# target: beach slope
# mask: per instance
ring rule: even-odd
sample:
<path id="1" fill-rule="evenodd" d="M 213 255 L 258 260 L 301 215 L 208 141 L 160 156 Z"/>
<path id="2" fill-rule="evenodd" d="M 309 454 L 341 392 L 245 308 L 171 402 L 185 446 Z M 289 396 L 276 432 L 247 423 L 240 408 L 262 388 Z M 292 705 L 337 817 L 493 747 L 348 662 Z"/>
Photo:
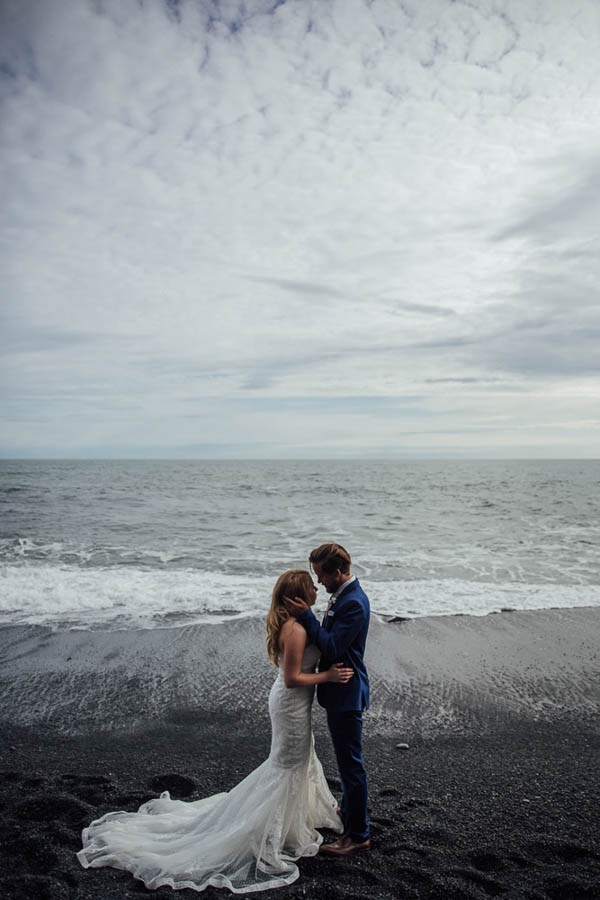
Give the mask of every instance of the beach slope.
<path id="1" fill-rule="evenodd" d="M 300 861 L 301 877 L 293 886 L 253 897 L 362 898 L 587 898 L 600 898 L 600 790 L 597 773 L 600 750 L 600 609 L 569 609 L 386 622 L 374 619 L 367 651 L 372 683 L 372 708 L 365 718 L 365 745 L 370 778 L 373 850 L 343 862 L 319 857 Z M 228 623 L 168 629 L 112 632 L 55 632 L 31 626 L 0 628 L 0 716 L 3 724 L 0 752 L 0 897 L 26 900 L 113 900 L 149 893 L 128 874 L 110 869 L 82 870 L 75 858 L 84 824 L 110 810 L 133 809 L 166 788 L 175 796 L 192 799 L 232 787 L 268 755 L 270 735 L 265 701 L 275 673 L 265 659 L 262 622 L 238 619 Z M 315 706 L 314 723 L 318 751 L 335 791 L 339 786 L 322 711 Z M 204 897 L 227 897 L 227 892 L 208 889 Z M 159 889 L 154 896 L 174 896 L 170 889 Z"/>

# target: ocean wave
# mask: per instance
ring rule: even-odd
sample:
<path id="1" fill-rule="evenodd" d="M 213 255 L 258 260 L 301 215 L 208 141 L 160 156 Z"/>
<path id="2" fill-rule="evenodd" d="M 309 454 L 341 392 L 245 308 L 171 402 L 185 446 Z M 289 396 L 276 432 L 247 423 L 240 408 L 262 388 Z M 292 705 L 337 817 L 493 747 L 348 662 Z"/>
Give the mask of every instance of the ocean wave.
<path id="1" fill-rule="evenodd" d="M 277 572 L 267 575 L 227 574 L 217 571 L 147 569 L 135 567 L 91 568 L 42 563 L 37 565 L 4 565 L 0 571 L 0 624 L 38 624 L 55 628 L 114 629 L 136 627 L 151 628 L 265 615 Z M 508 609 L 600 606 L 600 587 L 596 585 L 485 582 L 448 578 L 438 579 L 381 581 L 364 579 L 374 613 L 384 617 L 406 618 L 468 614 L 483 615 Z M 317 607 L 322 608 L 328 598 L 321 587 Z"/>
<path id="2" fill-rule="evenodd" d="M 135 566 L 141 568 L 196 568 L 204 570 L 207 562 L 206 558 L 199 555 L 195 548 L 172 547 L 160 549 L 137 547 L 118 544 L 101 546 L 95 545 L 78 544 L 72 541 L 42 541 L 24 536 L 13 536 L 0 539 L 0 564 L 23 563 L 44 561 L 53 564 L 62 564 L 101 568 L 127 566 Z"/>
<path id="3" fill-rule="evenodd" d="M 354 567 L 355 573 L 377 583 L 456 581 L 503 584 L 533 584 L 574 586 L 598 584 L 600 572 L 596 541 L 576 535 L 571 538 L 568 548 L 558 541 L 548 541 L 543 549 L 530 542 L 521 541 L 518 551 L 509 545 L 493 544 L 489 546 L 471 545 L 446 547 L 398 548 L 398 555 L 380 555 L 373 546 L 359 555 Z M 26 536 L 16 535 L 0 538 L 0 565 L 61 565 L 85 568 L 127 568 L 164 571 L 175 575 L 176 571 L 218 572 L 224 575 L 259 577 L 279 572 L 290 566 L 307 566 L 306 559 L 294 559 L 294 546 L 310 546 L 312 537 L 283 538 L 280 534 L 273 542 L 269 552 L 253 540 L 253 531 L 237 533 L 235 540 L 215 537 L 207 543 L 189 543 L 178 540 L 166 541 L 164 546 L 138 546 L 132 543 L 99 544 L 60 540 L 44 541 Z"/>

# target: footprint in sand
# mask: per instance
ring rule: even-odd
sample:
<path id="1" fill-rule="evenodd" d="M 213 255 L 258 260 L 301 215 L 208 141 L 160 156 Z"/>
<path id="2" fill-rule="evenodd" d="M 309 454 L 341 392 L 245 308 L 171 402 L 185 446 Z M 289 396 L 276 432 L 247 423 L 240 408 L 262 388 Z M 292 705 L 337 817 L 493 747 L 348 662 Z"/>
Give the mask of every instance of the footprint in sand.
<path id="1" fill-rule="evenodd" d="M 3 900 L 21 900 L 25 897 L 37 900 L 69 900 L 71 893 L 67 884 L 56 878 L 28 874 L 22 875 L 0 879 L 0 895 Z"/>
<path id="2" fill-rule="evenodd" d="M 18 821 L 23 819 L 36 822 L 50 821 L 59 819 L 71 828 L 78 829 L 89 821 L 90 813 L 90 806 L 81 802 L 70 796 L 52 794 L 43 796 L 30 798 L 17 805 L 16 810 Z"/>
<path id="3" fill-rule="evenodd" d="M 167 790 L 174 798 L 181 798 L 190 796 L 196 789 L 195 783 L 191 779 L 176 773 L 171 773 L 157 776 L 151 779 L 149 785 L 151 790 L 160 793 Z"/>
<path id="4" fill-rule="evenodd" d="M 492 851 L 486 850 L 474 851 L 469 858 L 474 868 L 484 873 L 488 872 L 501 871 L 507 868 L 506 861 Z"/>
<path id="5" fill-rule="evenodd" d="M 505 893 L 506 889 L 504 885 L 497 881 L 488 877 L 479 871 L 467 868 L 458 867 L 447 870 L 449 874 L 465 881 L 469 884 L 482 889 L 490 896 L 496 896 Z"/>

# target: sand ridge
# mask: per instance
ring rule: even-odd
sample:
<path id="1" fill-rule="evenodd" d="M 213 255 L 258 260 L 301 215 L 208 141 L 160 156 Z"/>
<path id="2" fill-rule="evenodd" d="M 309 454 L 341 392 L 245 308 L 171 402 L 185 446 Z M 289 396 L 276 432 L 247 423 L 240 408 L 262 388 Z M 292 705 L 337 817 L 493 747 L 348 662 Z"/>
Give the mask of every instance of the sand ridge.
<path id="1" fill-rule="evenodd" d="M 368 726 L 373 733 L 395 731 L 400 727 L 412 734 L 485 733 L 527 716 L 533 721 L 578 722 L 592 728 L 600 716 L 600 608 L 507 612 L 483 617 L 467 616 L 424 618 L 391 623 L 373 617 L 366 654 L 373 690 Z M 246 712 L 265 718 L 267 696 L 275 674 L 265 655 L 263 622 L 259 619 L 242 619 L 220 624 L 133 631 L 56 631 L 34 626 L 0 627 L 0 705 L 4 717 L 19 725 L 43 724 L 71 733 L 76 731 L 134 729 L 166 714 L 190 716 L 195 709 L 200 717 L 219 711 Z"/>

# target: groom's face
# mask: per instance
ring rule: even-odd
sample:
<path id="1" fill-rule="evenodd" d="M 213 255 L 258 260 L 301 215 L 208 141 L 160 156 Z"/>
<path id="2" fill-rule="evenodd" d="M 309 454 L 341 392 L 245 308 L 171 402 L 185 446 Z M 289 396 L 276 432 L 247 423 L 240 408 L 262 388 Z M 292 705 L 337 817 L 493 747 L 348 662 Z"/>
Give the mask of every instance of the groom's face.
<path id="1" fill-rule="evenodd" d="M 323 571 L 322 566 L 315 562 L 312 567 L 315 575 L 319 583 L 323 585 L 329 594 L 333 593 L 340 587 L 344 580 L 344 577 L 342 573 L 339 569 L 332 573 Z"/>

